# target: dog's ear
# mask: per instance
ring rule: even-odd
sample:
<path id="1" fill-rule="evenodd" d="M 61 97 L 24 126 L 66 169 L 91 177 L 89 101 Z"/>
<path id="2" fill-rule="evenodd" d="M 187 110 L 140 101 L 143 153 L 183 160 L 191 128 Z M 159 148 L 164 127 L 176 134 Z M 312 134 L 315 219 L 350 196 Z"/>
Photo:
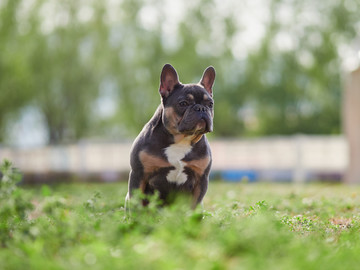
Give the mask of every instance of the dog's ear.
<path id="1" fill-rule="evenodd" d="M 160 86 L 159 91 L 162 97 L 167 97 L 174 88 L 174 87 L 180 83 L 178 77 L 178 75 L 175 69 L 169 64 L 165 64 L 162 70 L 160 78 Z"/>
<path id="2" fill-rule="evenodd" d="M 204 72 L 202 77 L 200 81 L 200 84 L 206 89 L 208 93 L 212 96 L 212 89 L 214 82 L 216 73 L 214 67 L 210 66 L 204 71 Z"/>

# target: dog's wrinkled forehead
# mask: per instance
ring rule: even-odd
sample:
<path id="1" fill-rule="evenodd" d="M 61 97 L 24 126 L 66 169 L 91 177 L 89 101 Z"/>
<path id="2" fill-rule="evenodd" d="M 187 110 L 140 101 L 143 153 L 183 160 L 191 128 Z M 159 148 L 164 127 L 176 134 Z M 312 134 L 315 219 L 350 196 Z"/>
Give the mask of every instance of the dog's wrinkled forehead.
<path id="1" fill-rule="evenodd" d="M 186 99 L 192 101 L 196 103 L 200 103 L 205 100 L 212 100 L 211 96 L 209 94 L 205 89 L 205 88 L 199 85 L 195 84 L 184 84 L 186 85 L 182 85 L 177 88 L 173 92 L 168 98 L 169 103 L 173 103 L 182 99 Z"/>

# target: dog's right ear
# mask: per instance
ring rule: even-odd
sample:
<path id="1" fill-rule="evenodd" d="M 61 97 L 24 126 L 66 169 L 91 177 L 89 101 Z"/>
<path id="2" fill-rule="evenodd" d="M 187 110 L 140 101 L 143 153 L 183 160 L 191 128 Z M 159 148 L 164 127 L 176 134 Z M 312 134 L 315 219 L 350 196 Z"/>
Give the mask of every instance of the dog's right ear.
<path id="1" fill-rule="evenodd" d="M 167 97 L 170 93 L 175 87 L 177 85 L 180 83 L 179 80 L 178 75 L 175 69 L 169 64 L 165 64 L 162 70 L 160 78 L 160 86 L 159 91 L 162 97 Z"/>

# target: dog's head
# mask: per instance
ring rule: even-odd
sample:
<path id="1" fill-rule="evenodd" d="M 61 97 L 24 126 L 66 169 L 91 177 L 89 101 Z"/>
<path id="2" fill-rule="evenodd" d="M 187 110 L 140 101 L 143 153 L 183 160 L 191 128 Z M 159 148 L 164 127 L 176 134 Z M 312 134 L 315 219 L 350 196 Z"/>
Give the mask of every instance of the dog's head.
<path id="1" fill-rule="evenodd" d="M 174 136 L 181 134 L 188 136 L 189 135 L 198 135 L 213 131 L 214 102 L 212 97 L 213 93 L 212 88 L 215 78 L 215 69 L 210 66 L 205 70 L 199 84 L 181 84 L 176 71 L 170 64 L 166 64 L 162 70 L 160 78 L 160 87 L 159 91 L 162 98 L 162 104 L 164 108 L 162 118 L 163 123 L 167 130 Z"/>

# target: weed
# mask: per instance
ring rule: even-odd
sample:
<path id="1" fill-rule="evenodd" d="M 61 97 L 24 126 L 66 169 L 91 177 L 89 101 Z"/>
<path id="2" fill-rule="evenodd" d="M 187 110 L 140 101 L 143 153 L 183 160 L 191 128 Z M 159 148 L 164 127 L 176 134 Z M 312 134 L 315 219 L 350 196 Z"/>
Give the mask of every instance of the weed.
<path id="1" fill-rule="evenodd" d="M 32 209 L 32 204 L 25 198 L 23 190 L 19 189 L 16 184 L 21 181 L 21 175 L 16 168 L 13 167 L 10 161 L 4 160 L 0 167 L 2 177 L 0 181 L 0 242 L 1 246 L 5 247 L 10 240 L 18 229 L 24 229 L 28 224 L 27 215 L 28 211 Z"/>
<path id="2" fill-rule="evenodd" d="M 133 195 L 131 203 L 131 215 L 126 215 L 124 208 L 124 199 L 127 187 L 125 183 L 119 183 L 98 185 L 76 184 L 24 189 L 16 185 L 21 177 L 8 161 L 1 168 L 3 174 L 0 193 L 1 241 L 0 255 L 1 269 L 21 269 L 25 268 L 44 269 L 253 269 L 357 269 L 360 247 L 360 218 L 358 212 L 360 208 L 360 196 L 352 195 L 360 192 L 360 188 L 349 188 L 342 186 L 308 185 L 298 190 L 291 185 L 243 184 L 229 184 L 212 182 L 204 202 L 205 210 L 200 209 L 191 210 L 187 198 L 180 198 L 170 206 L 162 207 L 156 196 Z M 148 203 L 147 208 L 141 205 L 145 199 Z"/>

